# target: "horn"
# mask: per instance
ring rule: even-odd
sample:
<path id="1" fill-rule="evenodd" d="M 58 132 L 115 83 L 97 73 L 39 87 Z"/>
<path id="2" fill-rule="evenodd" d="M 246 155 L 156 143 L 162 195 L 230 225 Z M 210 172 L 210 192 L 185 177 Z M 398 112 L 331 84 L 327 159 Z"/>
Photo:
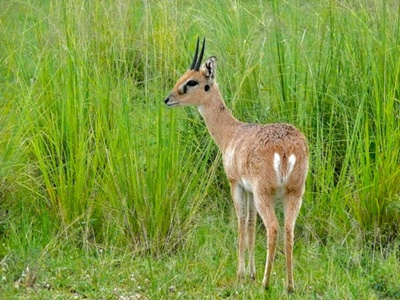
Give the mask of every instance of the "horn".
<path id="1" fill-rule="evenodd" d="M 191 65 L 190 70 L 193 70 L 195 67 L 197 59 L 198 54 L 199 42 L 199 37 L 197 40 L 197 43 L 194 57 Z"/>
<path id="2" fill-rule="evenodd" d="M 204 37 L 202 47 L 199 58 L 197 61 L 196 66 L 194 68 L 195 71 L 199 71 L 200 66 L 202 61 L 205 47 L 205 39 Z"/>

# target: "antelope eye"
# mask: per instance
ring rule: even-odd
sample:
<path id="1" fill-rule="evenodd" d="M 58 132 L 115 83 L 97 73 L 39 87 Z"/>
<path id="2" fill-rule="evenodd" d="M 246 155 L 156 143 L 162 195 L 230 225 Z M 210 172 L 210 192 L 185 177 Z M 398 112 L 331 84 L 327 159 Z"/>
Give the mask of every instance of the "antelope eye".
<path id="1" fill-rule="evenodd" d="M 198 83 L 198 82 L 194 80 L 190 80 L 187 82 L 187 86 L 193 87 L 197 85 Z"/>

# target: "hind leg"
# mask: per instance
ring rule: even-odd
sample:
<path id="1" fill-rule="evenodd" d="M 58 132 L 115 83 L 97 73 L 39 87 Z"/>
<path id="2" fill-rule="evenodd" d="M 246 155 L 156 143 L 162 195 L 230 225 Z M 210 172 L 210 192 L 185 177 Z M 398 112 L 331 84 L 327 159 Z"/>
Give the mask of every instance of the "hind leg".
<path id="1" fill-rule="evenodd" d="M 294 235 L 294 230 L 295 224 L 301 205 L 302 201 L 302 197 L 294 194 L 288 194 L 285 198 L 284 204 L 285 214 L 285 221 L 284 225 L 285 231 L 285 255 L 286 259 L 287 279 L 287 288 L 288 292 L 294 292 L 293 263 L 293 257 Z"/>
<path id="2" fill-rule="evenodd" d="M 267 193 L 261 193 L 259 192 L 254 194 L 254 199 L 255 205 L 260 216 L 265 226 L 267 233 L 267 243 L 268 247 L 267 252 L 266 262 L 263 280 L 262 284 L 267 290 L 269 287 L 269 283 L 274 260 L 276 251 L 277 238 L 279 225 L 275 214 L 274 207 L 274 200 L 272 195 Z"/>

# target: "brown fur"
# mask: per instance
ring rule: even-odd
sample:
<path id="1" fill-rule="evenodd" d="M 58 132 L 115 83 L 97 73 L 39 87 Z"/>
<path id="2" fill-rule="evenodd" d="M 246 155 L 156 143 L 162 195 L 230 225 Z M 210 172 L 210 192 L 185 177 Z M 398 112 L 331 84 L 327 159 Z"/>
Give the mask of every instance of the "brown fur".
<path id="1" fill-rule="evenodd" d="M 245 250 L 247 246 L 249 257 L 249 271 L 251 278 L 255 279 L 254 251 L 255 225 L 257 212 L 261 217 L 267 230 L 268 251 L 263 281 L 264 288 L 268 288 L 276 247 L 278 224 L 274 208 L 274 199 L 278 194 L 282 196 L 285 213 L 285 251 L 287 267 L 287 287 L 289 292 L 294 290 L 292 253 L 294 238 L 294 225 L 301 205 L 308 168 L 308 152 L 306 139 L 302 133 L 293 126 L 288 124 L 271 124 L 265 125 L 244 123 L 237 120 L 226 107 L 215 80 L 216 74 L 216 57 L 209 57 L 199 71 L 189 70 L 180 78 L 168 97 L 163 101 L 170 106 L 194 105 L 198 107 L 201 114 L 211 135 L 223 154 L 224 167 L 231 186 L 232 195 L 238 220 L 239 240 L 239 257 L 238 278 L 244 277 L 245 268 Z M 195 80 L 198 84 L 193 87 L 186 85 L 190 80 Z"/>

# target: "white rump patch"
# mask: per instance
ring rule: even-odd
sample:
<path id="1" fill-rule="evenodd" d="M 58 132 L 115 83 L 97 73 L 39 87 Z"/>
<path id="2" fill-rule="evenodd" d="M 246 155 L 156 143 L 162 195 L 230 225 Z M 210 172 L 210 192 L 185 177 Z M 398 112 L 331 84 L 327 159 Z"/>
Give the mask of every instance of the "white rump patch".
<path id="1" fill-rule="evenodd" d="M 294 154 L 291 154 L 288 159 L 288 170 L 282 174 L 281 165 L 281 159 L 279 154 L 278 153 L 274 153 L 274 157 L 273 166 L 277 176 L 278 182 L 280 184 L 285 184 L 290 176 L 294 168 L 296 162 L 296 158 Z"/>
<path id="2" fill-rule="evenodd" d="M 289 165 L 289 169 L 287 175 L 288 178 L 293 170 L 296 160 L 296 158 L 294 154 L 291 154 L 289 157 L 288 161 Z"/>
<path id="3" fill-rule="evenodd" d="M 282 177 L 280 175 L 280 169 L 281 159 L 278 153 L 274 153 L 274 159 L 273 163 L 274 169 L 276 173 L 278 178 Z"/>

